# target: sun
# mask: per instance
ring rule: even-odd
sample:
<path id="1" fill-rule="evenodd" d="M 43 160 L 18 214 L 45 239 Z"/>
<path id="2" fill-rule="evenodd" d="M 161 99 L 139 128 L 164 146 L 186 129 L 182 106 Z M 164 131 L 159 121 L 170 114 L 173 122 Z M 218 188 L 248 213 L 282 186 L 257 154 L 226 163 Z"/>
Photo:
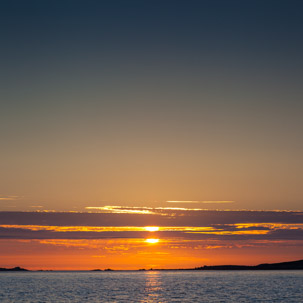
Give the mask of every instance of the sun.
<path id="1" fill-rule="evenodd" d="M 159 227 L 155 226 L 148 226 L 144 227 L 146 231 L 153 232 L 160 230 L 159 229 Z"/>
<path id="2" fill-rule="evenodd" d="M 159 239 L 158 239 L 148 238 L 150 239 L 145 239 L 145 242 L 152 244 L 155 244 L 159 242 Z"/>

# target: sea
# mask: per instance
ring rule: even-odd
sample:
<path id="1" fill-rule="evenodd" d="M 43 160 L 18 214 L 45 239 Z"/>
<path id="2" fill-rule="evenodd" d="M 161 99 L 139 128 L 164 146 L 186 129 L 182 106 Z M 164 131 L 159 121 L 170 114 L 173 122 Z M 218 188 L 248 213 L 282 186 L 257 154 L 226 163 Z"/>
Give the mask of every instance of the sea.
<path id="1" fill-rule="evenodd" d="M 166 302 L 261 302 L 277 302 L 298 303 L 303 302 L 303 271 L 179 271 L 111 271 L 43 272 L 0 272 L 0 302 L 32 302 L 47 303 L 52 302 L 56 303 L 65 302 Z"/>

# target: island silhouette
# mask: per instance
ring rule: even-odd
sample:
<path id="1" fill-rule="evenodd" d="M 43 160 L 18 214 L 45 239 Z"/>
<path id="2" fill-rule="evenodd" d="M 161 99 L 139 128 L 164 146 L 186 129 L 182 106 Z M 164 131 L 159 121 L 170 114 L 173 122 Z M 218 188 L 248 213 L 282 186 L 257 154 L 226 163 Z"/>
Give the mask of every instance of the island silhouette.
<path id="1" fill-rule="evenodd" d="M 180 270 L 202 270 L 200 271 L 209 270 L 303 270 L 303 260 L 294 261 L 275 263 L 265 263 L 253 266 L 245 265 L 216 265 L 210 266 L 206 265 L 199 267 L 191 268 L 169 269 L 148 269 L 151 270 L 159 270 L 163 271 Z M 13 268 L 0 268 L 0 272 L 15 271 L 27 272 L 32 270 L 25 269 L 17 266 Z M 115 271 L 112 269 L 108 268 L 104 270 L 100 269 L 94 269 L 90 271 Z M 137 271 L 145 271 L 145 269 L 140 269 Z M 51 271 L 50 269 L 46 271 Z M 42 270 L 37 270 L 40 271 Z"/>
<path id="2" fill-rule="evenodd" d="M 0 271 L 30 271 L 30 270 L 19 267 L 16 267 L 12 268 L 0 268 Z"/>
<path id="3" fill-rule="evenodd" d="M 166 271 L 177 270 L 302 270 L 303 268 L 303 260 L 296 260 L 298 261 L 294 261 L 275 263 L 265 263 L 253 266 L 245 265 L 217 265 L 209 266 L 205 265 L 200 267 L 191 268 L 169 269 L 140 269 L 137 271 L 154 270 Z M 112 269 L 101 270 L 103 269 L 95 269 L 91 271 L 107 271 Z"/>
<path id="4" fill-rule="evenodd" d="M 206 265 L 202 267 L 196 267 L 195 270 L 302 270 L 303 268 L 303 260 L 296 260 L 298 261 L 294 261 L 275 263 L 265 263 L 254 266 L 238 265 L 222 265 L 208 266 Z"/>

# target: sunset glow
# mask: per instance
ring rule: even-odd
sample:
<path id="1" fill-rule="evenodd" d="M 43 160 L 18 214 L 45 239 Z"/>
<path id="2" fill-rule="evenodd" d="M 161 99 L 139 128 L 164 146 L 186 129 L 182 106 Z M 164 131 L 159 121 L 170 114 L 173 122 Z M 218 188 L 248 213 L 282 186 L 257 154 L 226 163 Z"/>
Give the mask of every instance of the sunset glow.
<path id="1" fill-rule="evenodd" d="M 8 266 L 13 266 L 17 261 L 20 266 L 36 269 L 69 269 L 110 268 L 115 269 L 162 268 L 179 268 L 181 263 L 184 267 L 193 267 L 208 264 L 233 263 L 252 264 L 275 261 L 283 261 L 299 259 L 303 252 L 302 237 L 303 228 L 302 217 L 302 212 L 278 211 L 216 211 L 180 209 L 151 209 L 152 214 L 107 213 L 43 212 L 0 212 L 1 260 Z M 142 226 L 142 222 L 151 224 Z M 294 251 L 288 247 L 297 247 Z"/>

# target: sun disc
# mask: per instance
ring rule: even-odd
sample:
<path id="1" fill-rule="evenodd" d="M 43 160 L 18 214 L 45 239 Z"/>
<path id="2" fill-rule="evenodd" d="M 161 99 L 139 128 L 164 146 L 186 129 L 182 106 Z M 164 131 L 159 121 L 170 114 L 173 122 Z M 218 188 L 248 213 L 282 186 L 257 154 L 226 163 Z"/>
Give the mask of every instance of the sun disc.
<path id="1" fill-rule="evenodd" d="M 159 230 L 159 227 L 155 226 L 147 226 L 146 225 L 145 230 L 150 232 L 154 232 Z"/>
<path id="2" fill-rule="evenodd" d="M 159 239 L 154 239 L 150 238 L 152 239 L 146 239 L 145 242 L 152 244 L 158 243 L 159 241 Z"/>

